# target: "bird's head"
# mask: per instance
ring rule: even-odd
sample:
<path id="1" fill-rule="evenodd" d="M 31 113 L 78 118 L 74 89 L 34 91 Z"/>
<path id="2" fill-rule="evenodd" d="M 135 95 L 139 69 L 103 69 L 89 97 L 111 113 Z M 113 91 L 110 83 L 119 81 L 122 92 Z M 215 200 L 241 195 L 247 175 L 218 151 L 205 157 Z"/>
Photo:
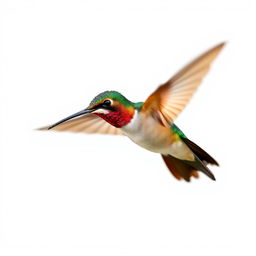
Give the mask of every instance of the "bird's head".
<path id="1" fill-rule="evenodd" d="M 62 123 L 79 116 L 90 114 L 94 114 L 102 118 L 109 123 L 115 127 L 120 128 L 128 124 L 132 119 L 135 112 L 136 107 L 138 103 L 134 103 L 130 101 L 121 94 L 115 91 L 106 91 L 101 93 L 94 98 L 91 102 L 87 108 L 68 117 L 58 122 L 50 127 L 48 128 L 50 129 Z"/>
<path id="2" fill-rule="evenodd" d="M 105 120 L 115 127 L 120 128 L 130 122 L 134 114 L 135 109 L 134 104 L 126 98 L 121 94 L 115 91 L 106 91 L 102 93 L 101 93 L 94 98 L 87 109 L 92 110 L 91 114 L 92 113 L 97 115 Z"/>

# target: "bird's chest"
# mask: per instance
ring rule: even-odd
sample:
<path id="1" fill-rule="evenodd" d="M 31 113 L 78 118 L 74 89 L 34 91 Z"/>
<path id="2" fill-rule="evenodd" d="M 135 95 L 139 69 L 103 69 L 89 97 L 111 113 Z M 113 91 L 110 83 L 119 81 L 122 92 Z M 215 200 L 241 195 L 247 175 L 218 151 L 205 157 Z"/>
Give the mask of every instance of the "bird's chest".
<path id="1" fill-rule="evenodd" d="M 135 143 L 148 150 L 159 153 L 164 153 L 168 154 L 171 146 L 174 140 L 173 134 L 170 129 L 164 127 L 154 119 L 150 117 L 145 117 L 140 114 L 136 111 L 133 118 L 130 123 L 120 129 Z"/>

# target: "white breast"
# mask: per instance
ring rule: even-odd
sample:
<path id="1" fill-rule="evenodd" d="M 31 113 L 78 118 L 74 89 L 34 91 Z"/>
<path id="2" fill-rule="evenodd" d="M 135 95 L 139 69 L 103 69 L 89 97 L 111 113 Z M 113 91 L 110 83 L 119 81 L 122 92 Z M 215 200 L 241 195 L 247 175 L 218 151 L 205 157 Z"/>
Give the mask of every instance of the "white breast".
<path id="1" fill-rule="evenodd" d="M 186 145 L 181 141 L 177 141 L 174 136 L 174 135 L 169 128 L 163 126 L 159 123 L 152 117 L 148 117 L 146 118 L 136 110 L 133 118 L 130 123 L 125 126 L 121 128 L 125 135 L 129 137 L 133 142 L 146 149 L 150 151 L 167 155 L 167 153 L 180 159 L 194 160 L 194 156 Z"/>

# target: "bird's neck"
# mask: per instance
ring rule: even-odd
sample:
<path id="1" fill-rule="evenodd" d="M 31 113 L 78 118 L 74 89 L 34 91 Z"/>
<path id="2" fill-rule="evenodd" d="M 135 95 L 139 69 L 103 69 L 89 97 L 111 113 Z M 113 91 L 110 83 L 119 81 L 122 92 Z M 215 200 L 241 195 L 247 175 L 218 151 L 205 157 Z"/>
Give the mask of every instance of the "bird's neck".
<path id="1" fill-rule="evenodd" d="M 135 111 L 135 109 L 131 106 L 132 107 L 127 107 L 120 109 L 119 109 L 116 111 L 111 111 L 108 113 L 94 113 L 112 125 L 118 128 L 125 126 L 130 123 L 134 115 Z"/>
<path id="2" fill-rule="evenodd" d="M 126 134 L 137 134 L 141 128 L 142 120 L 141 116 L 138 110 L 136 108 L 133 116 L 129 123 L 122 127 L 122 131 Z"/>

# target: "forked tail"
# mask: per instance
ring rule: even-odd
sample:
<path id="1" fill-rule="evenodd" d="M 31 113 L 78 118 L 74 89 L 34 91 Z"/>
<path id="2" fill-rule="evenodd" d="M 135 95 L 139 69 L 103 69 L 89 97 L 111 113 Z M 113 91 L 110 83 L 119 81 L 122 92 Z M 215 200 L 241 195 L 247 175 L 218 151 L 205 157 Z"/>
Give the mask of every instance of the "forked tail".
<path id="1" fill-rule="evenodd" d="M 183 142 L 188 146 L 193 153 L 195 157 L 195 160 L 193 161 L 182 160 L 174 157 L 170 155 L 162 155 L 163 159 L 171 173 L 179 180 L 183 179 L 189 182 L 191 177 L 194 176 L 192 177 L 198 178 L 199 176 L 198 171 L 200 171 L 207 175 L 207 176 L 213 180 L 215 180 L 214 176 L 207 166 L 207 164 L 217 165 L 218 166 L 219 165 L 216 160 L 212 157 L 205 151 L 193 142 L 186 138 L 182 138 Z"/>

